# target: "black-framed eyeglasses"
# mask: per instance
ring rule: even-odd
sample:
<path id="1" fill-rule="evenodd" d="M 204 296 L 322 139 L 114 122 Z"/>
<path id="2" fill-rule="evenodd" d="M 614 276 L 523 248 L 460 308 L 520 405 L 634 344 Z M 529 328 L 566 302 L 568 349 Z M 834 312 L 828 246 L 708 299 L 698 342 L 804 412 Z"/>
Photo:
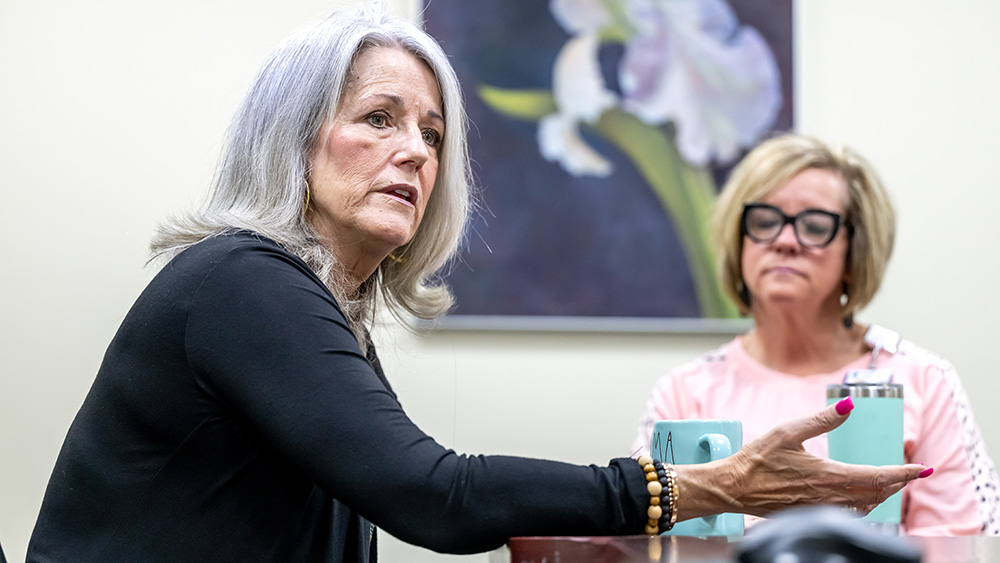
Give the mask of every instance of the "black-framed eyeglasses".
<path id="1" fill-rule="evenodd" d="M 818 209 L 807 209 L 794 216 L 787 216 L 778 208 L 769 204 L 753 203 L 744 206 L 741 222 L 742 234 L 759 243 L 770 243 L 777 238 L 785 225 L 792 224 L 797 241 L 804 247 L 813 248 L 823 248 L 831 243 L 842 224 L 850 231 L 850 224 L 840 214 Z"/>

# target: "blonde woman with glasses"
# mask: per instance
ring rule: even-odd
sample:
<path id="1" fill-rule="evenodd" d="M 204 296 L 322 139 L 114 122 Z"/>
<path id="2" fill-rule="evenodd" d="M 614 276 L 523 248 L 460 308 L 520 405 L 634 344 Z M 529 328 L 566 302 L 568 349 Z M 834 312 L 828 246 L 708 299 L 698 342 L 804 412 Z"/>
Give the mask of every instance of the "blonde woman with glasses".
<path id="1" fill-rule="evenodd" d="M 850 149 L 830 147 L 816 139 L 789 134 L 762 142 L 734 169 L 720 196 L 713 221 L 721 281 L 733 301 L 754 321 L 751 329 L 725 345 L 669 372 L 656 382 L 638 429 L 634 450 L 647 451 L 654 422 L 665 419 L 725 418 L 742 420 L 745 440 L 753 440 L 773 427 L 825 405 L 827 385 L 842 382 L 846 372 L 873 367 L 890 372 L 904 390 L 904 460 L 934 468 L 934 478 L 917 482 L 903 491 L 901 528 L 908 534 L 950 535 L 1000 532 L 997 475 L 973 417 L 965 391 L 951 363 L 884 328 L 854 323 L 854 313 L 868 304 L 879 288 L 894 244 L 895 214 L 887 193 L 871 165 Z M 825 435 L 804 441 L 806 451 L 822 458 L 828 455 Z"/>

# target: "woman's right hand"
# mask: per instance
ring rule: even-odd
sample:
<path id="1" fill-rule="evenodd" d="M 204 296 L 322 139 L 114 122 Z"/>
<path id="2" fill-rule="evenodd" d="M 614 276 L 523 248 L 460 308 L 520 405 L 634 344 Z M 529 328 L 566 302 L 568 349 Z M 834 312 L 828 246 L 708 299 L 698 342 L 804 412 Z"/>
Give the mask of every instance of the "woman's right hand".
<path id="1" fill-rule="evenodd" d="M 805 440 L 833 430 L 846 420 L 854 404 L 847 398 L 812 415 L 780 425 L 727 458 L 706 464 L 674 466 L 678 476 L 679 496 L 677 506 L 679 520 L 727 512 L 743 513 L 760 516 L 785 508 L 802 505 L 835 505 L 854 508 L 865 514 L 914 479 L 927 477 L 934 471 L 917 464 L 882 466 L 854 465 L 814 456 L 803 449 L 802 444 Z"/>

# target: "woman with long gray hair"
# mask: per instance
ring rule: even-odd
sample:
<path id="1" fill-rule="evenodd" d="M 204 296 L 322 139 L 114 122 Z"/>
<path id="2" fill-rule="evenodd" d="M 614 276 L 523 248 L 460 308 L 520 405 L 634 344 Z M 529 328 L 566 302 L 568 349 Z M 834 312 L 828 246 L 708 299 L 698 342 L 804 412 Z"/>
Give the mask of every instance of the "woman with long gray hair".
<path id="1" fill-rule="evenodd" d="M 271 55 L 235 118 L 211 195 L 202 210 L 166 223 L 153 238 L 152 251 L 167 262 L 134 304 L 110 345 L 90 393 L 70 429 L 52 475 L 28 550 L 28 561 L 335 561 L 375 561 L 375 525 L 403 540 L 438 551 L 464 553 L 490 550 L 516 535 L 659 534 L 678 520 L 722 512 L 765 513 L 797 503 L 870 507 L 922 474 L 919 464 L 876 468 L 840 464 L 803 454 L 800 442 L 841 424 L 852 406 L 848 401 L 779 428 L 721 463 L 673 467 L 648 459 L 617 458 L 602 468 L 504 456 L 460 455 L 439 445 L 408 420 L 383 374 L 367 331 L 377 300 L 402 320 L 436 318 L 448 310 L 453 299 L 437 276 L 457 251 L 471 203 L 464 115 L 458 81 L 438 44 L 414 25 L 367 7 L 327 19 L 290 37 Z"/>

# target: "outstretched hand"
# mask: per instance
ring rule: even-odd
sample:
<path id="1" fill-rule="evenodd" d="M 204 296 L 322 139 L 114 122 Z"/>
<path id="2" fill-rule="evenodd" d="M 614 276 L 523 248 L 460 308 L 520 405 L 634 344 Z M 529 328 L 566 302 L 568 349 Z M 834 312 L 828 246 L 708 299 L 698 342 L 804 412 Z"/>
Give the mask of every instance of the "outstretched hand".
<path id="1" fill-rule="evenodd" d="M 806 452 L 802 446 L 803 441 L 835 429 L 847 419 L 853 403 L 847 398 L 812 415 L 780 425 L 758 439 L 747 444 L 730 457 L 710 463 L 677 467 L 679 491 L 678 518 L 683 519 L 725 512 L 736 512 L 762 516 L 780 509 L 801 505 L 836 505 L 853 508 L 866 513 L 914 479 L 930 476 L 932 470 L 916 464 L 881 467 L 851 464 L 820 458 Z"/>

